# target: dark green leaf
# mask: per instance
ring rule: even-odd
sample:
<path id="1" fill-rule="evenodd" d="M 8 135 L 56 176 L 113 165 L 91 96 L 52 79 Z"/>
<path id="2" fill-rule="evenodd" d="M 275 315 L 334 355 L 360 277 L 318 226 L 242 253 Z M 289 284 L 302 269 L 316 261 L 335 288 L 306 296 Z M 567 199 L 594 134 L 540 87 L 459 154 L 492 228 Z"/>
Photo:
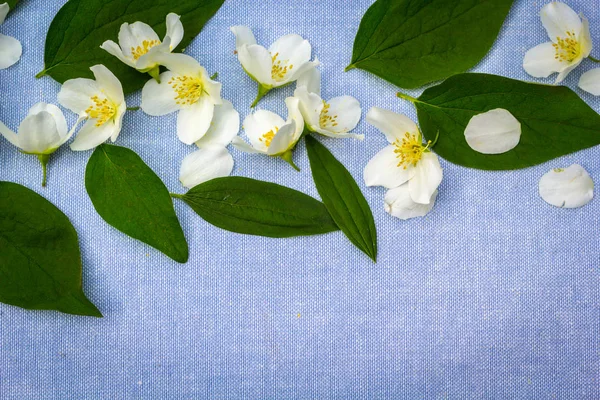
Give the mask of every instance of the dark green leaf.
<path id="1" fill-rule="evenodd" d="M 144 22 L 153 27 L 162 39 L 166 30 L 165 21 L 166 15 L 171 12 L 181 15 L 181 19 L 185 29 L 185 36 L 176 51 L 182 51 L 201 30 L 207 21 L 217 12 L 224 0 L 69 0 L 61 9 L 52 22 L 46 39 L 45 58 L 45 73 L 61 83 L 69 79 L 80 77 L 92 78 L 89 67 L 98 64 L 104 64 L 121 80 L 126 94 L 139 89 L 148 81 L 149 76 L 137 72 L 98 47 L 106 40 L 113 40 L 117 43 L 117 36 L 122 23 Z"/>
<path id="2" fill-rule="evenodd" d="M 339 229 L 322 203 L 305 194 L 276 184 L 240 177 L 228 177 L 215 179 L 197 186 L 181 197 L 198 215 L 208 222 L 220 228 L 230 231 L 245 234 L 279 238 L 321 234 L 335 231 Z"/>
<path id="3" fill-rule="evenodd" d="M 20 0 L 6 0 L 6 2 L 7 2 L 9 6 L 11 11 L 13 10 L 16 5 Z M 1 2 L 0 4 L 2 4 Z"/>
<path id="4" fill-rule="evenodd" d="M 377 256 L 377 237 L 375 225 L 371 210 L 356 182 L 346 168 L 330 153 L 328 149 L 311 136 L 306 136 L 307 149 L 313 176 L 317 189 L 332 218 L 353 244 L 375 261 Z"/>
<path id="5" fill-rule="evenodd" d="M 177 262 L 184 263 L 188 261 L 188 246 L 174 209 L 170 195 L 160 178 L 149 168 L 137 154 L 130 150 L 122 147 L 104 144 L 98 147 L 94 152 L 88 163 L 86 170 L 85 183 L 87 191 L 97 212 L 108 223 L 122 232 L 159 250 Z"/>
<path id="6" fill-rule="evenodd" d="M 377 0 L 366 13 L 362 20 L 355 42 L 352 63 L 347 69 L 359 68 L 370 72 L 394 84 L 404 88 L 416 88 L 431 82 L 437 81 L 472 68 L 485 56 L 493 44 L 514 0 Z"/>
<path id="7" fill-rule="evenodd" d="M 57 310 L 68 314 L 102 317 L 101 313 L 86 297 L 82 290 L 82 266 L 77 234 L 69 220 L 60 210 L 38 194 L 20 185 L 8 182 L 0 182 L 0 302 L 28 309 L 47 310 Z"/>
<path id="8" fill-rule="evenodd" d="M 570 153 L 600 144 L 600 116 L 567 87 L 542 85 L 523 82 L 493 75 L 481 74 L 462 74 L 450 78 L 440 85 L 427 89 L 419 99 L 411 99 L 406 96 L 400 95 L 414 102 L 417 110 L 420 124 L 424 134 L 429 139 L 433 141 L 439 131 L 439 138 L 434 150 L 441 156 L 451 162 L 468 167 L 487 170 L 506 170 L 530 167 Z M 470 149 L 464 137 L 465 128 L 473 116 L 497 108 L 503 108 L 512 113 L 521 123 L 522 131 L 520 143 L 511 151 L 497 155 L 485 155 Z"/>

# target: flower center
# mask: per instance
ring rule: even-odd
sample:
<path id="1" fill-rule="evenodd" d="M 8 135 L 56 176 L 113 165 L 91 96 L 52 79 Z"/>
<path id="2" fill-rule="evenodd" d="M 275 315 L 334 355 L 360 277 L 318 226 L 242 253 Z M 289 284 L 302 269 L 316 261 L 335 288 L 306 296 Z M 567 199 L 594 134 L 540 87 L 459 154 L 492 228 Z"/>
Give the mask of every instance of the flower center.
<path id="1" fill-rule="evenodd" d="M 320 114 L 320 126 L 323 128 L 333 128 L 338 126 L 338 122 L 337 121 L 338 115 L 331 116 L 329 113 L 330 111 L 330 104 L 329 104 L 323 100 L 323 104 L 324 106 Z"/>
<path id="2" fill-rule="evenodd" d="M 96 127 L 100 127 L 114 117 L 116 113 L 116 109 L 115 105 L 106 98 L 101 99 L 97 96 L 91 97 L 92 105 L 85 110 L 85 113 L 90 117 L 88 118 L 96 119 Z"/>
<path id="3" fill-rule="evenodd" d="M 571 62 L 578 58 L 581 51 L 581 47 L 574 32 L 570 31 L 572 32 L 567 32 L 567 37 L 563 38 L 557 36 L 557 43 L 553 43 L 556 53 L 554 58 L 560 62 Z"/>
<path id="4" fill-rule="evenodd" d="M 277 82 L 283 81 L 288 73 L 291 72 L 294 67 L 294 64 L 289 65 L 287 64 L 289 60 L 285 60 L 283 67 L 282 65 L 282 61 L 278 59 L 279 53 L 274 54 L 276 55 L 272 55 L 272 79 Z"/>
<path id="5" fill-rule="evenodd" d="M 403 167 L 405 170 L 411 163 L 414 167 L 420 161 L 424 152 L 428 149 L 432 141 L 428 141 L 425 147 L 418 136 L 407 132 L 402 140 L 398 139 L 393 143 L 395 147 L 394 152 L 399 161 L 397 167 Z"/>
<path id="6" fill-rule="evenodd" d="M 183 76 L 174 77 L 167 83 L 172 86 L 172 87 L 176 94 L 175 98 L 176 104 L 183 105 L 190 105 L 194 104 L 202 97 L 204 90 L 204 86 L 202 80 L 197 77 Z"/>
<path id="7" fill-rule="evenodd" d="M 132 47 L 131 46 L 131 51 L 133 59 L 137 61 L 140 57 L 148 53 L 149 50 L 154 47 L 160 44 L 161 44 L 160 40 L 144 40 L 141 46 L 137 46 L 136 48 Z"/>
<path id="8" fill-rule="evenodd" d="M 275 136 L 279 130 L 279 127 L 275 126 L 274 129 L 271 130 L 267 132 L 260 138 L 259 137 L 259 141 L 264 143 L 267 148 L 270 147 L 272 141 Z"/>

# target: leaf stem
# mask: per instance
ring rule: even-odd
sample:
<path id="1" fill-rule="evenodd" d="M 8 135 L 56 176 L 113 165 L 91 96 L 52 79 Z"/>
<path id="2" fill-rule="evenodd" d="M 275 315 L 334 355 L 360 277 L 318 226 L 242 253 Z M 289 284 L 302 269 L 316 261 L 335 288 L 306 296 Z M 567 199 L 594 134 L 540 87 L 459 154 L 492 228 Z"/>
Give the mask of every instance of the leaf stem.
<path id="1" fill-rule="evenodd" d="M 126 110 L 131 111 L 136 111 L 140 110 L 140 107 L 138 106 L 134 107 L 127 107 Z"/>
<path id="2" fill-rule="evenodd" d="M 288 150 L 288 151 L 281 155 L 280 158 L 287 162 L 290 165 L 297 171 L 300 172 L 300 168 L 298 166 L 297 167 L 293 161 L 293 152 L 290 150 Z"/>
<path id="3" fill-rule="evenodd" d="M 272 88 L 267 87 L 261 84 L 259 84 L 257 97 L 256 98 L 253 103 L 252 102 L 251 108 L 254 108 L 263 97 L 268 93 L 269 93 Z"/>
<path id="4" fill-rule="evenodd" d="M 398 97 L 405 100 L 412 102 L 410 103 L 414 103 L 418 102 L 418 99 L 412 97 L 406 94 L 399 92 L 397 93 L 397 97 Z"/>
<path id="5" fill-rule="evenodd" d="M 42 171 L 43 175 L 42 180 L 42 187 L 46 187 L 47 179 L 47 166 L 50 156 L 49 154 L 38 154 L 37 157 L 42 167 Z"/>
<path id="6" fill-rule="evenodd" d="M 600 63 L 600 59 L 595 58 L 591 56 L 588 56 L 588 59 L 596 63 Z"/>
<path id="7" fill-rule="evenodd" d="M 39 79 L 46 75 L 46 69 L 45 69 L 41 71 L 37 74 L 35 76 L 36 79 Z"/>
<path id="8" fill-rule="evenodd" d="M 184 195 L 173 193 L 169 193 L 172 198 L 184 199 Z"/>
<path id="9" fill-rule="evenodd" d="M 349 65 L 345 68 L 344 72 L 347 72 L 351 70 L 356 68 L 356 65 L 355 64 L 351 64 Z"/>

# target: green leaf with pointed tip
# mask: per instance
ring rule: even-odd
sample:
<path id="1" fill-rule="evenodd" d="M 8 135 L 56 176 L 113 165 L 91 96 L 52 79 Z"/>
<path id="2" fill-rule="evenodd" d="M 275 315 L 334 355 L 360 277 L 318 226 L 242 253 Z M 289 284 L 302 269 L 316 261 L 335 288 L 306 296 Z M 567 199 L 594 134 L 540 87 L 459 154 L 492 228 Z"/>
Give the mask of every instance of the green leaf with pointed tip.
<path id="1" fill-rule="evenodd" d="M 328 149 L 311 136 L 306 136 L 306 145 L 313 177 L 318 191 L 327 209 L 336 223 L 353 244 L 375 261 L 377 256 L 377 236 L 375 224 L 371 210 L 359 187 L 347 169 L 334 157 Z"/>
<path id="2" fill-rule="evenodd" d="M 96 210 L 105 221 L 120 231 L 157 249 L 177 262 L 184 263 L 188 261 L 188 245 L 174 209 L 170 194 L 161 180 L 143 161 L 136 153 L 126 148 L 104 144 L 96 148 L 86 167 L 85 182 L 87 192 Z"/>
<path id="3" fill-rule="evenodd" d="M 140 73 L 100 48 L 101 44 L 108 39 L 116 42 L 120 27 L 124 23 L 144 22 L 153 27 L 162 40 L 166 31 L 165 20 L 167 14 L 172 12 L 181 16 L 186 35 L 175 51 L 181 51 L 198 35 L 205 24 L 220 8 L 225 0 L 69 0 L 61 9 L 52 22 L 46 39 L 45 56 L 45 70 L 37 76 L 49 75 L 60 83 L 69 79 L 81 77 L 92 78 L 89 68 L 97 64 L 104 64 L 119 78 L 123 85 L 126 94 L 140 89 L 149 79 L 148 75 Z"/>
<path id="4" fill-rule="evenodd" d="M 27 188 L 11 182 L 0 182 L 0 302 L 28 309 L 43 310 L 55 310 L 70 314 L 99 317 L 103 317 L 101 313 L 86 297 L 82 289 L 82 266 L 77 234 L 69 220 L 61 211 L 41 196 Z"/>
<path id="5" fill-rule="evenodd" d="M 347 69 L 358 68 L 368 71 L 402 88 L 415 88 L 468 70 L 477 64 L 488 52 L 496 39 L 514 0 L 377 0 L 367 11 L 362 20 L 355 40 L 352 63 Z"/>
<path id="6" fill-rule="evenodd" d="M 211 224 L 223 229 L 238 233 L 278 238 L 323 234 L 339 230 L 323 204 L 317 200 L 301 192 L 272 183 L 260 181 L 242 177 L 226 177 L 212 180 L 194 187 L 184 195 L 178 196 L 192 208 L 198 215 Z"/>
<path id="7" fill-rule="evenodd" d="M 422 131 L 428 139 L 434 140 L 439 131 L 439 137 L 434 149 L 436 153 L 450 162 L 472 168 L 488 170 L 507 170 L 524 168 L 536 165 L 558 157 L 600 144 L 600 116 L 570 89 L 563 86 L 552 86 L 529 83 L 493 75 L 468 73 L 454 76 L 437 86 L 429 88 L 417 99 L 408 99 L 414 102 Z M 482 154 L 471 149 L 465 139 L 464 132 L 471 118 L 476 115 L 497 108 L 507 109 L 521 123 L 522 131 L 520 142 L 514 149 L 502 154 L 494 155 Z"/>
<path id="8" fill-rule="evenodd" d="M 6 1 L 9 6 L 11 11 L 13 10 L 16 5 L 20 0 L 6 0 Z"/>

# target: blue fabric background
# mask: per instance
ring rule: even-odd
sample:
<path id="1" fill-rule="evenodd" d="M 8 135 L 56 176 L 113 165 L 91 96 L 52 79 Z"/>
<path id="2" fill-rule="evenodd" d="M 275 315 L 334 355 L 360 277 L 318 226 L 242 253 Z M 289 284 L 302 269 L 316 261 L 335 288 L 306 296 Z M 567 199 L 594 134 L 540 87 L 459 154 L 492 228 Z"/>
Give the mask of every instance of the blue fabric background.
<path id="1" fill-rule="evenodd" d="M 425 218 L 401 222 L 383 211 L 383 188 L 364 188 L 361 171 L 371 157 L 386 144 L 384 137 L 362 120 L 356 131 L 366 134 L 366 141 L 322 140 L 356 177 L 373 209 L 379 234 L 380 260 L 374 265 L 339 233 L 318 237 L 278 240 L 232 234 L 207 225 L 180 201 L 175 206 L 192 249 L 189 263 L 181 265 L 110 227 L 96 214 L 84 190 L 83 175 L 90 152 L 75 153 L 65 146 L 50 161 L 48 189 L 41 189 L 38 160 L 21 154 L 0 138 L 0 179 L 18 182 L 43 194 L 67 214 L 79 233 L 84 265 L 84 290 L 106 316 L 102 319 L 76 317 L 53 312 L 32 312 L 0 304 L 0 398 L 7 399 L 507 399 L 600 399 L 600 329 L 599 200 L 577 210 L 556 209 L 544 203 L 537 194 L 539 177 L 552 168 L 581 163 L 600 184 L 600 148 L 590 149 L 527 170 L 493 173 L 471 170 L 443 162 L 445 176 L 435 210 Z M 342 72 L 351 57 L 353 41 L 361 18 L 373 0 L 283 1 L 228 0 L 187 51 L 223 81 L 223 93 L 245 117 L 257 90 L 237 62 L 230 26 L 242 23 L 253 28 L 260 43 L 267 45 L 288 32 L 306 36 L 322 63 L 324 98 L 351 93 L 359 99 L 365 112 L 374 105 L 415 116 L 413 106 L 394 97 L 397 88 L 363 71 Z M 49 78 L 33 79 L 43 67 L 43 45 L 49 23 L 65 1 L 23 0 L 0 30 L 21 40 L 25 51 L 19 65 L 0 72 L 0 119 L 15 129 L 31 105 L 39 101 L 54 102 L 60 86 Z M 128 112 L 118 144 L 135 150 L 156 171 L 172 192 L 183 192 L 177 178 L 180 162 L 193 149 L 177 141 L 174 115 L 155 119 L 140 112 Z M 520 67 L 526 50 L 548 39 L 537 15 L 544 2 L 517 0 L 494 48 L 475 70 L 533 81 Z M 234 152 L 236 174 L 284 184 L 317 197 L 303 143 L 296 155 L 300 174 L 280 160 Z M 570 5 L 590 18 L 594 40 L 600 45 L 600 13 L 597 0 L 569 0 Z M 581 73 L 595 66 L 587 60 L 565 82 L 598 111 L 600 101 L 575 87 Z M 292 93 L 291 87 L 270 94 L 260 106 L 285 115 L 284 98 Z M 140 95 L 127 97 L 130 106 L 139 105 Z"/>

